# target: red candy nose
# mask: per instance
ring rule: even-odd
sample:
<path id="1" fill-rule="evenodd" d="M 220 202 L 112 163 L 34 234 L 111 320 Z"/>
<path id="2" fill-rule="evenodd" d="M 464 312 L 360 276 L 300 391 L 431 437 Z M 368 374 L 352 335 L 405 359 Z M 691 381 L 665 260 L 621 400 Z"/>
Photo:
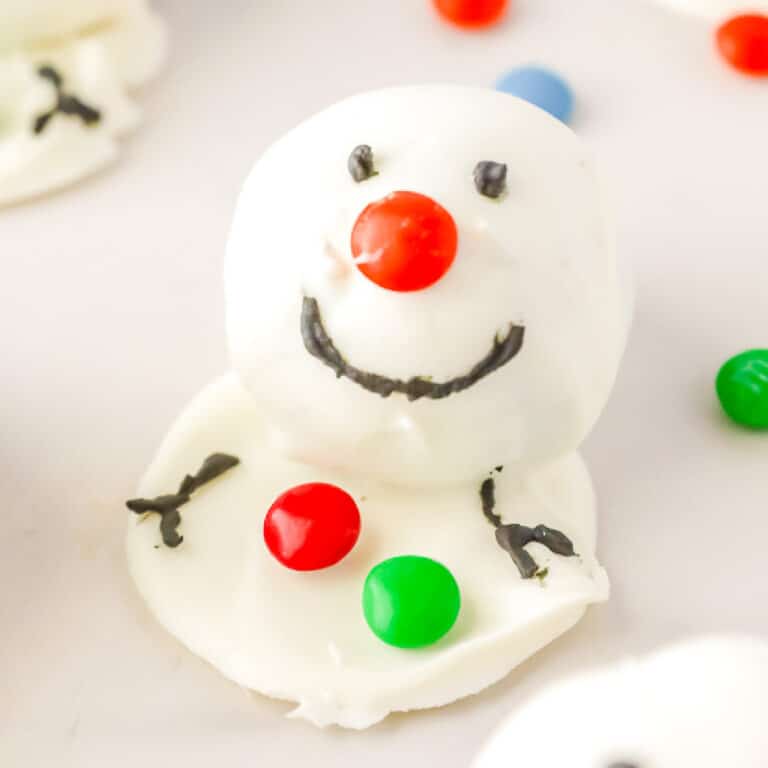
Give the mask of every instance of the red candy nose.
<path id="1" fill-rule="evenodd" d="M 354 259 L 359 270 L 372 281 L 385 289 L 404 292 L 421 290 L 434 284 L 448 271 L 456 255 L 458 235 L 455 223 L 449 212 L 431 198 L 414 192 L 397 191 L 367 206 L 358 217 L 352 231 L 351 246 Z"/>

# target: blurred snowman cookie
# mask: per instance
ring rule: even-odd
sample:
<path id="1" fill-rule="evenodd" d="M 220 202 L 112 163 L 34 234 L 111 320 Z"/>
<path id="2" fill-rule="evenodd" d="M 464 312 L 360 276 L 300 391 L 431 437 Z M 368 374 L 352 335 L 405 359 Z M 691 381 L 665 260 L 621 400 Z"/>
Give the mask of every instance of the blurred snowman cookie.
<path id="1" fill-rule="evenodd" d="M 0 206 L 10 204 L 65 186 L 107 165 L 117 154 L 117 138 L 137 126 L 139 111 L 127 93 L 153 76 L 162 64 L 166 46 L 164 26 L 143 0 L 7 0 L 0 5 Z"/>
<path id="2" fill-rule="evenodd" d="M 683 11 L 718 22 L 715 33 L 716 46 L 724 60 L 742 74 L 757 78 L 768 78 L 768 0 L 755 0 L 750 3 L 743 0 L 658 0 L 662 3 L 676 10 Z"/>
<path id="3" fill-rule="evenodd" d="M 768 643 L 744 637 L 709 637 L 689 641 L 657 653 L 645 659 L 627 662 L 555 685 L 532 700 L 499 729 L 473 764 L 474 768 L 505 768 L 510 765 L 535 765 L 541 768 L 676 768 L 687 766 L 698 768 L 764 768 L 768 763 Z"/>
<path id="4" fill-rule="evenodd" d="M 293 715 L 324 725 L 365 728 L 392 712 L 439 706 L 482 690 L 576 623 L 588 605 L 608 598 L 608 580 L 596 557 L 595 503 L 589 475 L 577 451 L 608 399 L 625 344 L 629 305 L 591 158 L 577 137 L 560 121 L 519 99 L 495 91 L 425 85 L 367 93 L 337 104 L 297 127 L 267 150 L 245 184 L 235 215 L 225 270 L 228 337 L 234 371 L 206 388 L 186 409 L 162 445 L 129 508 L 128 559 L 137 586 L 156 618 L 182 642 L 240 685 L 299 704 Z"/>

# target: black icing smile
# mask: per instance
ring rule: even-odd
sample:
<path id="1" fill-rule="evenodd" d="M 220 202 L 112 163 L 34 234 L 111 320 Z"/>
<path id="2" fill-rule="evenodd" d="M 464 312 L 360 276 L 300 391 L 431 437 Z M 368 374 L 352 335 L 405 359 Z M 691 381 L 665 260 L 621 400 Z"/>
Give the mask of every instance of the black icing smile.
<path id="1" fill-rule="evenodd" d="M 338 378 L 346 377 L 368 391 L 386 398 L 395 393 L 404 394 L 410 402 L 423 398 L 440 399 L 465 390 L 503 366 L 515 357 L 523 346 L 525 327 L 511 324 L 504 338 L 494 337 L 491 350 L 466 374 L 443 382 L 436 382 L 424 376 L 416 376 L 407 380 L 395 379 L 358 369 L 347 362 L 336 348 L 324 327 L 320 314 L 318 303 L 314 298 L 304 297 L 301 316 L 301 334 L 307 351 L 333 370 Z"/>

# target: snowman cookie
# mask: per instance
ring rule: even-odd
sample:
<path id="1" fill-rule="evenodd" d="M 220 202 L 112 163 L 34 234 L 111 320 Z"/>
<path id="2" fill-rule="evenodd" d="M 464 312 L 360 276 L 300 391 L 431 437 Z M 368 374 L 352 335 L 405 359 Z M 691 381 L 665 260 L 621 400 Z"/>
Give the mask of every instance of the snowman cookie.
<path id="1" fill-rule="evenodd" d="M 5 0 L 0 6 L 0 206 L 14 203 L 65 186 L 111 163 L 117 152 L 117 138 L 135 127 L 140 116 L 127 92 L 154 76 L 165 54 L 165 28 L 143 0 Z"/>
<path id="2" fill-rule="evenodd" d="M 389 713 L 443 705 L 487 687 L 577 622 L 589 605 L 608 598 L 608 580 L 595 555 L 595 502 L 588 472 L 576 451 L 606 403 L 624 347 L 629 305 L 591 158 L 575 135 L 559 121 L 521 100 L 494 91 L 425 85 L 367 93 L 339 103 L 295 128 L 264 153 L 245 184 L 234 219 L 225 268 L 228 338 L 234 370 L 209 386 L 188 406 L 164 441 L 130 505 L 127 557 L 137 587 L 158 621 L 192 650 L 242 686 L 298 704 L 293 714 L 321 725 L 369 727 Z"/>
<path id="3" fill-rule="evenodd" d="M 535 765 L 541 768 L 675 768 L 692 765 L 698 768 L 764 768 L 768 763 L 768 730 L 765 726 L 768 709 L 768 643 L 744 637 L 710 637 L 693 640 L 662 651 L 642 660 L 630 661 L 556 685 L 526 705 L 499 729 L 473 764 L 474 768 L 505 768 L 511 765 Z"/>

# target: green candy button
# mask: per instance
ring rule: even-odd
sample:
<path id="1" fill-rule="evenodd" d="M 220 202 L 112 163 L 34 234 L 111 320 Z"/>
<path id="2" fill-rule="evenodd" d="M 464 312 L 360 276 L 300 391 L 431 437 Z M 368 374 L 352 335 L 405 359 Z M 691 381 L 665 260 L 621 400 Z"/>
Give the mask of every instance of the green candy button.
<path id="1" fill-rule="evenodd" d="M 374 634 L 387 644 L 401 648 L 416 648 L 431 645 L 444 636 L 453 626 L 459 613 L 461 602 L 459 587 L 451 572 L 443 565 L 429 558 L 417 556 L 401 556 L 382 561 L 369 572 L 363 588 L 363 610 L 366 621 Z"/>
<path id="2" fill-rule="evenodd" d="M 728 360 L 719 371 L 716 381 L 716 391 L 724 411 L 735 422 L 754 429 L 768 429 L 768 350 L 758 349 L 744 352 Z"/>

